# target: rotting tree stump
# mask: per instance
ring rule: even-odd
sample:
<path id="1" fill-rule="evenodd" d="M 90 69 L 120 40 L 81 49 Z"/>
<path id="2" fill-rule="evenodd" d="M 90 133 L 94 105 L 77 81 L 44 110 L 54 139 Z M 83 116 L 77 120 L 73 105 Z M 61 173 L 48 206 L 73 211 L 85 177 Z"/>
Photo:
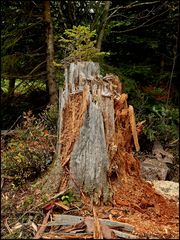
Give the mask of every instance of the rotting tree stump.
<path id="1" fill-rule="evenodd" d="M 128 177 L 132 175 L 139 177 L 139 164 L 138 160 L 134 159 L 132 150 L 133 146 L 138 151 L 139 147 L 133 107 L 127 105 L 127 94 L 123 93 L 119 78 L 113 74 L 109 74 L 103 77 L 100 75 L 99 64 L 92 62 L 80 62 L 76 63 L 72 63 L 65 70 L 65 89 L 60 91 L 59 102 L 59 116 L 57 150 L 56 157 L 48 175 L 48 180 L 44 186 L 51 193 L 59 192 L 69 188 L 73 189 L 76 193 L 80 192 L 87 193 L 96 205 L 102 202 L 107 202 L 111 195 L 113 181 L 117 181 L 122 185 L 127 182 Z"/>

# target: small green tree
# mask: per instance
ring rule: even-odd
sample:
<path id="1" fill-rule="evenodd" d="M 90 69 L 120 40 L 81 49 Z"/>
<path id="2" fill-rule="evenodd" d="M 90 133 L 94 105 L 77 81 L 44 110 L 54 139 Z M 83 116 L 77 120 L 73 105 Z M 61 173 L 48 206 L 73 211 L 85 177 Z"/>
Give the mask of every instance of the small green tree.
<path id="1" fill-rule="evenodd" d="M 92 61 L 97 60 L 98 57 L 102 56 L 109 55 L 109 53 L 101 52 L 95 47 L 96 42 L 97 41 L 92 39 L 95 38 L 96 32 L 95 30 L 91 32 L 89 27 L 78 25 L 80 26 L 75 26 L 74 25 L 72 29 L 66 29 L 64 33 L 65 37 L 61 37 L 61 39 L 59 40 L 61 47 L 65 49 L 64 54 L 64 59 L 60 62 L 63 64 L 55 64 L 56 66 L 60 66 L 64 65 L 72 63 L 70 62 L 85 61 Z"/>

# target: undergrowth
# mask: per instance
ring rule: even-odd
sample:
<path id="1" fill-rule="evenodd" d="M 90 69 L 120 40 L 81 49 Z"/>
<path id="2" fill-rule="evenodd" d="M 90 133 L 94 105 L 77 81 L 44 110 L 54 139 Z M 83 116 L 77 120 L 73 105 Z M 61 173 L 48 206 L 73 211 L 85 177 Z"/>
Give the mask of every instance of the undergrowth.
<path id="1" fill-rule="evenodd" d="M 51 134 L 49 130 L 54 125 L 50 123 L 52 119 L 55 121 L 52 116 L 54 116 L 52 112 L 54 112 L 45 110 L 41 117 L 37 118 L 33 115 L 31 111 L 23 114 L 23 120 L 21 124 L 16 128 L 16 133 L 14 137 L 8 142 L 6 148 L 2 153 L 2 164 L 1 166 L 3 174 L 13 177 L 15 185 L 20 185 L 24 183 L 28 180 L 33 180 L 41 173 L 45 171 L 47 167 L 52 161 L 53 156 L 55 149 L 56 135 Z"/>

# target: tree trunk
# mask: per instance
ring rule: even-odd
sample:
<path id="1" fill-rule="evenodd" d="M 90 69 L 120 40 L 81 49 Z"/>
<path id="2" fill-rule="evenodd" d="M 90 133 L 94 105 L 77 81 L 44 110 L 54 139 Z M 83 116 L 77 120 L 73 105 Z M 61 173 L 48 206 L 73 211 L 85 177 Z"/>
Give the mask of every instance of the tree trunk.
<path id="1" fill-rule="evenodd" d="M 54 54 L 53 35 L 53 29 L 51 17 L 50 2 L 51 1 L 45 0 L 44 1 L 43 3 L 44 7 L 44 20 L 46 23 L 46 35 L 47 53 L 47 74 L 48 86 L 49 92 L 50 104 L 55 104 L 57 101 L 58 100 L 56 83 L 55 76 L 55 68 L 53 62 L 54 58 Z"/>
<path id="2" fill-rule="evenodd" d="M 90 62 L 82 62 L 77 64 L 71 63 L 70 67 L 65 69 L 65 90 L 60 92 L 59 121 L 59 133 L 56 158 L 48 176 L 48 180 L 43 188 L 49 191 L 63 191 L 68 188 L 79 194 L 84 193 L 90 196 L 94 203 L 107 202 L 111 195 L 112 187 L 112 183 L 117 180 L 121 184 L 127 182 L 128 177 L 135 174 L 137 179 L 139 176 L 139 165 L 138 161 L 134 159 L 132 154 L 133 142 L 137 151 L 139 150 L 133 107 L 127 105 L 127 94 L 121 92 L 121 84 L 117 76 L 112 75 L 100 76 L 98 63 Z"/>
<path id="3" fill-rule="evenodd" d="M 98 35 L 96 47 L 100 50 L 98 51 L 101 51 L 101 47 L 103 39 L 106 26 L 108 15 L 109 10 L 111 2 L 112 1 L 105 1 L 104 13 L 102 19 L 100 29 L 100 31 Z"/>

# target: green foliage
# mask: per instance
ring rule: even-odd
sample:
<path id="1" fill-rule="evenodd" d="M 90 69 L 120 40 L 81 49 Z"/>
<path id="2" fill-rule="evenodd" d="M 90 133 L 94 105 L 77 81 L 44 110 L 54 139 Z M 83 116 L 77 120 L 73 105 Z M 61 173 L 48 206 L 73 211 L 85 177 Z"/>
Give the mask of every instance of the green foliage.
<path id="1" fill-rule="evenodd" d="M 154 69 L 152 65 L 136 65 L 138 64 L 128 65 L 124 64 L 120 66 L 120 70 L 124 76 L 125 79 L 131 79 L 131 80 L 136 82 L 137 83 L 135 84 L 140 83 L 144 85 L 149 82 L 151 82 L 151 83 L 156 81 L 155 77 L 156 77 Z"/>
<path id="2" fill-rule="evenodd" d="M 58 115 L 58 106 L 56 105 L 51 105 L 49 106 L 40 114 L 39 115 L 40 118 L 42 123 L 44 123 L 44 124 L 49 131 L 51 131 L 51 133 L 56 133 L 57 129 Z"/>
<path id="3" fill-rule="evenodd" d="M 59 40 L 61 47 L 65 49 L 64 53 L 65 57 L 63 60 L 64 63 L 69 63 L 79 61 L 90 61 L 97 60 L 98 57 L 108 55 L 108 53 L 103 52 L 99 52 L 97 48 L 95 48 L 95 45 L 96 41 L 92 39 L 96 36 L 96 31 L 90 31 L 90 27 L 82 26 L 78 25 L 80 26 L 75 27 L 74 25 L 72 29 L 66 29 L 64 33 L 65 37 L 61 37 L 61 39 Z"/>
<path id="4" fill-rule="evenodd" d="M 144 129 L 144 133 L 150 141 L 159 140 L 163 142 L 168 142 L 177 139 L 179 134 L 178 135 L 179 116 L 179 112 L 177 108 L 169 107 L 158 104 L 152 107 L 152 112 L 143 117 L 146 119 L 146 126 Z"/>
<path id="5" fill-rule="evenodd" d="M 74 195 L 72 192 L 68 192 L 62 196 L 61 197 L 62 202 L 67 205 L 68 205 L 74 201 L 75 200 Z"/>
<path id="6" fill-rule="evenodd" d="M 15 86 L 15 93 L 27 94 L 29 92 L 36 89 L 41 90 L 45 90 L 46 88 L 44 81 L 39 80 L 35 81 L 29 81 L 27 82 L 26 80 L 16 79 Z M 9 80 L 7 79 L 2 79 L 1 83 L 1 87 L 4 92 L 6 93 L 8 92 Z"/>
<path id="7" fill-rule="evenodd" d="M 31 180 L 35 178 L 39 174 L 45 170 L 47 166 L 52 160 L 52 155 L 54 152 L 54 148 L 52 144 L 52 136 L 50 136 L 45 126 L 33 116 L 30 110 L 28 113 L 24 113 L 22 126 L 17 128 L 15 137 L 8 143 L 7 148 L 2 154 L 2 170 L 4 174 L 14 177 L 15 184 L 19 185 L 23 183 L 27 180 Z"/>
<path id="8" fill-rule="evenodd" d="M 30 1 L 15 1 L 9 0 L 7 4 L 7 0 L 1 0 L 1 17 L 2 15 L 1 28 L 2 32 L 1 39 L 1 43 L 2 49 L 1 53 L 2 67 L 2 78 L 9 78 L 14 77 L 25 79 L 26 75 L 29 79 L 31 77 L 35 82 L 34 76 L 38 74 L 38 79 L 44 79 L 44 75 L 41 75 L 42 71 L 44 71 L 46 65 L 41 64 L 45 58 L 45 53 L 43 45 L 44 45 L 45 39 L 43 20 L 40 20 L 42 14 L 42 10 L 37 2 L 36 6 Z M 36 67 L 39 65 L 41 67 Z"/>

